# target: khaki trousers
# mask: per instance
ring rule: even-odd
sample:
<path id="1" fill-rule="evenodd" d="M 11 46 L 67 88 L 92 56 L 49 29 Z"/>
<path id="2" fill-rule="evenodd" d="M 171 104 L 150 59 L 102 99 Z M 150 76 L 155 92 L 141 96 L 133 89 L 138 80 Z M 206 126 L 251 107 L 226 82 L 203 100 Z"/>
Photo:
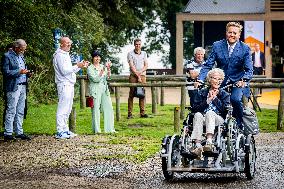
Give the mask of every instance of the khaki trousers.
<path id="1" fill-rule="evenodd" d="M 133 107 L 133 103 L 134 93 L 135 87 L 130 87 L 128 102 L 128 116 L 131 116 L 132 115 Z M 144 115 L 145 113 L 145 97 L 143 98 L 139 98 L 140 115 Z M 138 83 L 138 77 L 136 75 L 132 74 L 130 74 L 129 79 L 129 83 Z M 146 83 L 146 76 L 142 75 L 141 76 L 142 83 Z"/>
<path id="2" fill-rule="evenodd" d="M 216 112 L 209 110 L 211 111 L 206 112 L 205 115 L 204 115 L 199 112 L 195 113 L 193 121 L 193 131 L 191 137 L 194 141 L 194 139 L 200 140 L 202 139 L 203 127 L 204 123 L 206 126 L 206 134 L 210 133 L 213 134 L 214 134 L 215 126 L 217 126 L 224 123 L 224 119 L 220 116 L 215 113 Z"/>

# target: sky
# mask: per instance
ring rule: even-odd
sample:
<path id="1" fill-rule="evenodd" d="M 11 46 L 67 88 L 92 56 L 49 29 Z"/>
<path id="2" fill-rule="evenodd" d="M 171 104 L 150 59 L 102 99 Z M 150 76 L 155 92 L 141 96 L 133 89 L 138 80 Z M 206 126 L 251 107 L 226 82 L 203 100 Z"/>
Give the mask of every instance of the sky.
<path id="1" fill-rule="evenodd" d="M 122 48 L 121 49 L 121 53 L 118 54 L 119 60 L 120 58 L 120 63 L 123 64 L 122 74 L 128 74 L 129 72 L 129 66 L 127 62 L 127 53 L 135 48 L 132 42 L 131 44 L 127 45 Z M 146 52 L 148 56 L 148 69 L 160 69 L 164 68 L 163 64 L 161 63 L 161 59 L 163 55 L 162 53 L 154 53 L 150 55 L 150 54 Z M 140 37 L 137 38 L 140 38 L 142 43 L 142 47 L 143 47 L 144 43 L 146 40 L 147 26 L 142 32 Z M 163 45 L 163 48 L 167 51 L 169 51 L 169 45 Z M 159 17 L 157 17 L 155 21 L 156 22 L 161 22 Z M 157 27 L 156 29 L 158 29 Z"/>
<path id="2" fill-rule="evenodd" d="M 118 58 L 120 59 L 120 63 L 123 64 L 122 74 L 128 74 L 129 72 L 129 66 L 127 62 L 127 54 L 128 52 L 133 50 L 134 49 L 134 45 L 130 44 L 132 45 L 127 45 L 122 48 L 121 49 L 121 53 L 118 54 Z M 162 63 L 161 62 L 162 54 L 160 53 L 156 53 L 149 55 L 148 53 L 148 60 L 149 64 L 148 65 L 148 69 L 160 69 L 164 68 Z M 143 39 L 142 41 L 142 46 L 143 44 Z"/>

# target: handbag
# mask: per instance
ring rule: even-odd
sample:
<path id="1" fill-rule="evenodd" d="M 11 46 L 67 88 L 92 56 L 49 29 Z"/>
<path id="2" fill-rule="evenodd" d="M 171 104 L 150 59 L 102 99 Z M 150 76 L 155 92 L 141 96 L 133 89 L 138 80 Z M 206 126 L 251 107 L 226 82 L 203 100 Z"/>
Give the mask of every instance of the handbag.
<path id="1" fill-rule="evenodd" d="M 144 87 L 135 87 L 134 94 L 135 97 L 140 98 L 144 98 L 145 96 L 145 91 Z"/>
<path id="2" fill-rule="evenodd" d="M 255 111 L 248 107 L 245 107 L 243 111 L 243 117 L 244 129 L 244 133 L 246 136 L 250 134 L 255 135 L 257 135 L 259 132 L 259 125 L 257 117 Z"/>
<path id="3" fill-rule="evenodd" d="M 92 107 L 94 107 L 94 100 L 92 96 L 88 96 L 87 98 L 86 96 L 86 107 L 94 108 Z"/>

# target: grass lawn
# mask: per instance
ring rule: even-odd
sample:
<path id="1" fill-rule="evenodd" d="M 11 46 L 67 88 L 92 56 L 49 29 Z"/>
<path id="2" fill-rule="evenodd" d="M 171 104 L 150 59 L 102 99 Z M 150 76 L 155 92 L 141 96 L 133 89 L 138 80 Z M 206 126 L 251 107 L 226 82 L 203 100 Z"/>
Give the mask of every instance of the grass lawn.
<path id="1" fill-rule="evenodd" d="M 151 105 L 147 105 L 146 109 L 146 113 L 150 114 L 150 118 L 145 119 L 139 117 L 138 104 L 134 104 L 134 119 L 127 120 L 127 104 L 121 104 L 121 120 L 118 122 L 115 121 L 115 128 L 118 133 L 114 134 L 109 134 L 107 144 L 126 144 L 140 152 L 130 159 L 138 161 L 142 161 L 149 157 L 153 156 L 157 152 L 159 151 L 161 140 L 166 134 L 171 135 L 174 133 L 173 123 L 174 109 L 175 105 L 158 106 L 158 115 L 151 115 Z M 27 134 L 34 135 L 55 135 L 56 129 L 55 118 L 57 104 L 47 105 L 29 106 L 29 109 L 27 118 L 24 122 L 24 130 Z M 93 134 L 91 126 L 91 111 L 90 108 L 80 109 L 78 102 L 76 105 L 76 132 L 80 135 L 91 135 Z M 262 109 L 262 112 L 257 112 L 261 130 L 263 132 L 277 132 L 276 126 L 277 122 L 277 110 Z M 103 132 L 103 120 L 101 116 L 101 127 Z M 3 132 L 3 127 L 0 131 Z"/>

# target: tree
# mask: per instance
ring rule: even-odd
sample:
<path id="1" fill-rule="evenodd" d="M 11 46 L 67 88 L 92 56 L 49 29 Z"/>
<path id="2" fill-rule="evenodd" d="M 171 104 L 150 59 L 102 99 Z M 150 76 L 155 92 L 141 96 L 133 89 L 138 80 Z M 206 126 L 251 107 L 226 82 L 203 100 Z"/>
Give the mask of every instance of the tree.
<path id="1" fill-rule="evenodd" d="M 35 101 L 44 102 L 55 99 L 56 93 L 54 86 L 54 73 L 52 64 L 53 44 L 52 30 L 59 28 L 77 44 L 72 51 L 80 51 L 83 55 L 85 59 L 90 59 L 90 51 L 95 48 L 99 48 L 104 56 L 103 58 L 109 58 L 117 66 L 115 71 L 119 71 L 119 64 L 118 60 L 114 55 L 122 47 L 130 42 L 132 43 L 133 39 L 140 36 L 142 31 L 148 27 L 146 50 L 150 52 L 163 51 L 163 44 L 170 44 L 170 62 L 175 68 L 175 13 L 181 10 L 187 1 L 179 0 L 174 1 L 168 0 L 103 0 L 105 1 L 97 0 L 2 0 L 0 3 L 0 23 L 1 27 L 0 32 L 0 47 L 1 53 L 4 53 L 4 46 L 18 38 L 22 38 L 26 40 L 28 44 L 28 50 L 26 53 L 27 63 L 36 73 L 31 81 L 30 92 L 31 96 Z M 160 21 L 156 19 L 160 17 Z"/>

